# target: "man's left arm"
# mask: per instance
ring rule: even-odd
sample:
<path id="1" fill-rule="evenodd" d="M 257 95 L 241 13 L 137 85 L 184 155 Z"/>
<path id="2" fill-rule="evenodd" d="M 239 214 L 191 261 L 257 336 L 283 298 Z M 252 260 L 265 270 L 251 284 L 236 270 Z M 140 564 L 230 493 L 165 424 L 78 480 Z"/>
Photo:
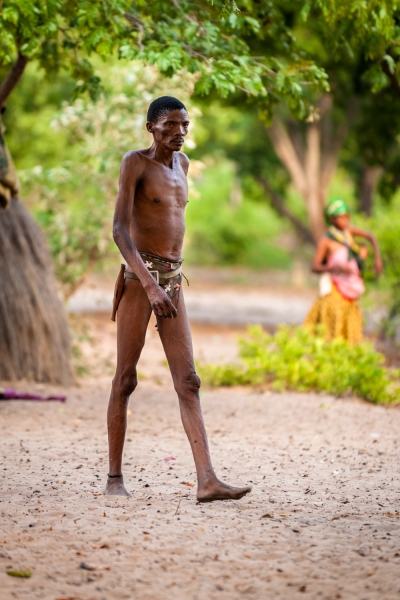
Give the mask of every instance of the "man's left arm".
<path id="1" fill-rule="evenodd" d="M 373 248 L 374 252 L 375 261 L 374 262 L 374 269 L 378 277 L 381 273 L 383 268 L 378 242 L 375 236 L 370 232 L 359 228 L 352 225 L 349 229 L 352 236 L 357 237 L 361 237 L 365 239 L 370 242 Z"/>

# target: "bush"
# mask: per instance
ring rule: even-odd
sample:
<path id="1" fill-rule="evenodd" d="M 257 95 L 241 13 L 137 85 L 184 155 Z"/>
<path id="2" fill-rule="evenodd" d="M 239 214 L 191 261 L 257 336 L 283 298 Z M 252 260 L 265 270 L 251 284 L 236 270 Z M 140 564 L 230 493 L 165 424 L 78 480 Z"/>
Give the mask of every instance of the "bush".
<path id="1" fill-rule="evenodd" d="M 324 341 L 322 329 L 317 336 L 312 335 L 303 327 L 290 328 L 282 325 L 274 336 L 264 332 L 260 325 L 248 328 L 248 337 L 239 339 L 241 363 L 221 365 L 206 364 L 198 366 L 198 371 L 205 383 L 215 386 L 270 384 L 273 390 L 322 391 L 339 396 L 346 394 L 352 394 L 374 403 L 391 403 L 400 401 L 400 389 L 397 383 L 400 371 L 385 368 L 383 355 L 375 351 L 372 344 L 366 343 L 352 346 L 346 340 L 338 339 L 331 342 Z"/>

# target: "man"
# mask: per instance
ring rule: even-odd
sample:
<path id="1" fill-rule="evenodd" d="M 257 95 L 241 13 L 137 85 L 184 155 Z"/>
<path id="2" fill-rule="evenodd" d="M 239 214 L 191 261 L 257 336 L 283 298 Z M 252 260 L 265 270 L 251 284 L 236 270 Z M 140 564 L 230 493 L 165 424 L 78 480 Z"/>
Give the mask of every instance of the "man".
<path id="1" fill-rule="evenodd" d="M 189 121 L 185 106 L 176 98 L 165 96 L 153 101 L 148 110 L 146 128 L 153 136 L 153 143 L 149 149 L 127 152 L 122 161 L 113 230 L 114 239 L 126 262 L 116 286 L 113 317 L 118 307 L 118 321 L 117 336 L 118 354 L 116 374 L 113 380 L 108 412 L 109 458 L 109 474 L 104 494 L 130 496 L 124 486 L 121 466 L 127 419 L 128 401 L 137 384 L 136 366 L 143 348 L 147 326 L 152 310 L 156 316 L 158 329 L 179 399 L 182 421 L 191 446 L 196 467 L 198 484 L 197 499 L 202 502 L 240 498 L 250 491 L 251 487 L 237 488 L 226 485 L 217 479 L 212 466 L 199 398 L 200 381 L 195 371 L 190 330 L 182 290 L 181 253 L 185 228 L 184 214 L 188 198 L 187 175 L 189 160 L 180 150 L 188 131 Z"/>

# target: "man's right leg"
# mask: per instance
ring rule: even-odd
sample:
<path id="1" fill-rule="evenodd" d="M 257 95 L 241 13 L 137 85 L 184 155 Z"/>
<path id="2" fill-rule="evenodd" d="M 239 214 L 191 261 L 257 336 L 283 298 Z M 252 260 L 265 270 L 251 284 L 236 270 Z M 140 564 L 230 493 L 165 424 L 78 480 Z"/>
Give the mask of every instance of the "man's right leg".
<path id="1" fill-rule="evenodd" d="M 127 411 L 129 399 L 137 384 L 137 376 L 136 367 L 144 344 L 146 332 L 151 313 L 151 307 L 147 295 L 139 281 L 127 279 L 122 297 L 119 306 L 117 316 L 117 367 L 115 376 L 113 380 L 107 415 L 109 450 L 109 475 L 106 486 L 104 493 L 108 495 L 115 495 L 130 496 L 124 486 L 121 469 L 122 465 L 122 458 L 127 422 Z"/>
<path id="2" fill-rule="evenodd" d="M 203 419 L 199 393 L 200 381 L 196 374 L 194 365 L 191 333 L 184 300 L 183 289 L 180 294 L 177 319 L 158 319 L 158 329 L 168 362 L 175 387 L 179 400 L 182 422 L 191 446 L 197 473 L 198 486 L 197 499 L 203 502 L 218 500 L 239 499 L 251 491 L 251 486 L 237 488 L 226 484 L 218 479 L 212 466 L 205 427 Z"/>

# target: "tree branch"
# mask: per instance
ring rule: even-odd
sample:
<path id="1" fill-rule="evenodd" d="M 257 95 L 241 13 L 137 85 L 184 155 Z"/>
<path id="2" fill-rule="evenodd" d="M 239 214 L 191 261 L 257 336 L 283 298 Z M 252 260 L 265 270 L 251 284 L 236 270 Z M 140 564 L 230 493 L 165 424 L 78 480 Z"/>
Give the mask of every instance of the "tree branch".
<path id="1" fill-rule="evenodd" d="M 144 50 L 143 43 L 142 43 L 144 32 L 144 23 L 139 19 L 135 17 L 131 14 L 126 12 L 125 14 L 125 18 L 132 24 L 134 28 L 138 30 L 138 45 L 141 52 Z"/>
<path id="2" fill-rule="evenodd" d="M 363 213 L 368 216 L 371 216 L 372 212 L 374 196 L 379 179 L 383 172 L 383 168 L 380 166 L 363 166 L 361 173 L 361 179 L 359 188 L 360 202 L 360 207 Z"/>
<path id="3" fill-rule="evenodd" d="M 187 45 L 182 45 L 183 48 L 188 51 L 191 56 L 200 58 L 210 66 L 211 66 L 211 63 L 209 59 L 204 55 L 194 50 L 191 46 Z"/>
<path id="4" fill-rule="evenodd" d="M 144 29 L 144 22 L 137 18 L 133 15 L 131 13 L 125 12 L 124 17 L 138 29 Z"/>
<path id="5" fill-rule="evenodd" d="M 307 149 L 305 161 L 305 171 L 308 183 L 308 195 L 304 198 L 313 234 L 315 239 L 319 239 L 322 234 L 324 229 L 323 210 L 320 191 L 321 191 L 320 184 L 321 144 L 320 127 L 320 121 L 315 121 L 307 125 Z"/>
<path id="6" fill-rule="evenodd" d="M 306 153 L 306 150 L 300 127 L 300 124 L 298 120 L 297 121 L 290 119 L 287 123 L 287 128 L 290 139 L 293 145 L 300 163 L 304 169 L 305 165 L 304 165 Z"/>
<path id="7" fill-rule="evenodd" d="M 268 129 L 268 133 L 277 154 L 288 171 L 292 178 L 293 183 L 301 195 L 305 197 L 307 193 L 308 184 L 305 172 L 292 141 L 283 124 L 277 117 L 275 117 L 270 128 Z"/>
<path id="8" fill-rule="evenodd" d="M 383 71 L 387 76 L 391 84 L 394 89 L 399 95 L 400 97 L 400 83 L 395 74 L 396 73 L 392 73 L 388 64 L 386 61 L 382 61 L 382 69 Z"/>
<path id="9" fill-rule="evenodd" d="M 0 109 L 4 106 L 6 101 L 8 97 L 15 87 L 20 79 L 28 62 L 29 58 L 26 56 L 19 54 L 10 71 L 7 76 L 4 80 L 0 85 Z"/>
<path id="10" fill-rule="evenodd" d="M 324 190 L 329 186 L 330 181 L 337 169 L 339 154 L 348 132 L 348 124 L 341 124 L 338 129 L 336 134 L 329 144 L 326 144 L 325 150 L 322 155 L 321 166 L 321 186 Z"/>
<path id="11" fill-rule="evenodd" d="M 305 242 L 314 245 L 314 239 L 311 232 L 290 210 L 286 205 L 283 199 L 272 187 L 266 178 L 261 176 L 257 178 L 257 180 L 263 188 L 270 200 L 272 206 L 276 211 L 280 215 L 289 221 L 300 238 Z"/>

